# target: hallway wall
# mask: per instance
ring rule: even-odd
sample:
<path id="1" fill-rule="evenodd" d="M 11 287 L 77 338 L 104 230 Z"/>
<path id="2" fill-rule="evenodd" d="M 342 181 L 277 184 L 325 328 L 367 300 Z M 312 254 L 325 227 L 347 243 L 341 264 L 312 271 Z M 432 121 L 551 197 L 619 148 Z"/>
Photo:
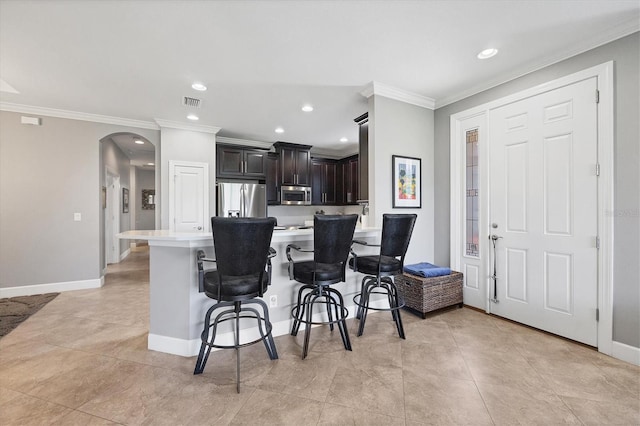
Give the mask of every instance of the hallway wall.
<path id="1" fill-rule="evenodd" d="M 35 294 L 62 289 L 84 288 L 99 286 L 101 277 L 100 232 L 101 193 L 99 140 L 107 135 L 118 132 L 132 132 L 158 143 L 159 131 L 118 125 L 42 116 L 42 126 L 20 125 L 20 113 L 0 111 L 0 297 L 9 297 L 19 290 L 21 294 Z M 74 213 L 81 213 L 82 221 L 74 221 Z M 47 287 L 37 287 L 41 284 L 51 284 Z M 29 287 L 15 290 L 15 287 Z"/>

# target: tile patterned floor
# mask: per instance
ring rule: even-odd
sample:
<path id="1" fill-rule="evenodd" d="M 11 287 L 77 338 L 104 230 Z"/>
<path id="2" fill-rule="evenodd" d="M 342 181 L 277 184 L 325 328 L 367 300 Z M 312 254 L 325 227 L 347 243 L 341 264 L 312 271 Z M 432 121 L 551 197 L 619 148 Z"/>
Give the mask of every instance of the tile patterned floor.
<path id="1" fill-rule="evenodd" d="M 280 360 L 270 361 L 262 344 L 241 350 L 242 393 L 235 393 L 234 353 L 230 350 L 213 353 L 203 375 L 192 376 L 195 360 L 146 350 L 148 299 L 148 255 L 144 249 L 132 253 L 123 263 L 110 267 L 104 288 L 63 293 L 0 341 L 0 424 L 5 425 L 221 425 L 232 424 L 299 425 L 414 425 L 431 424 L 492 425 L 535 424 L 640 425 L 640 369 L 571 342 L 466 308 L 443 310 L 423 320 L 408 313 L 402 313 L 408 338 L 401 342 L 388 314 L 369 315 L 364 337 L 355 338 L 355 322 L 350 322 L 353 352 L 344 351 L 337 329 L 332 335 L 325 326 L 313 330 L 309 358 L 301 361 L 301 337 L 281 336 L 276 339 Z"/>

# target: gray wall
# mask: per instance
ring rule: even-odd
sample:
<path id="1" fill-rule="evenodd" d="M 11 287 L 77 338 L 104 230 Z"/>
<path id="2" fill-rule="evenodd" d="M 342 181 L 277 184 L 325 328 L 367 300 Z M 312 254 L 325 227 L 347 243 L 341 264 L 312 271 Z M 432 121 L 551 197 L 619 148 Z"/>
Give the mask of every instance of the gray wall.
<path id="1" fill-rule="evenodd" d="M 195 131 L 163 127 L 161 131 L 161 147 L 160 156 L 162 168 L 160 172 L 162 191 L 160 195 L 161 217 L 160 229 L 170 229 L 169 218 L 169 202 L 168 198 L 169 184 L 169 161 L 177 161 L 207 163 L 209 171 L 209 213 L 215 213 L 215 162 L 216 146 L 215 134 Z M 210 229 L 209 221 L 205 221 L 205 226 Z"/>
<path id="2" fill-rule="evenodd" d="M 155 171 L 151 170 L 145 170 L 135 166 L 136 185 L 135 194 L 131 194 L 131 198 L 135 198 L 136 211 L 135 230 L 151 230 L 156 229 L 155 224 L 155 209 L 151 210 L 146 210 L 142 209 L 142 189 L 155 189 Z"/>
<path id="3" fill-rule="evenodd" d="M 449 265 L 449 208 L 450 204 L 449 189 L 449 148 L 451 115 L 511 94 L 582 70 L 611 60 L 615 61 L 614 71 L 615 91 L 615 193 L 614 230 L 613 340 L 635 347 L 640 347 L 640 268 L 639 264 L 640 252 L 640 145 L 639 141 L 640 93 L 639 85 L 640 73 L 640 32 L 628 36 L 457 102 L 435 110 L 435 179 L 438 183 L 435 189 L 435 227 L 436 263 Z"/>
<path id="4" fill-rule="evenodd" d="M 423 261 L 434 262 L 434 111 L 374 94 L 369 100 L 369 198 L 371 206 L 369 222 L 369 226 L 381 226 L 383 213 L 414 213 L 418 215 L 406 259 L 407 264 Z M 400 208 L 392 208 L 392 155 L 401 155 L 421 159 L 422 207 L 418 209 Z"/>
<path id="5" fill-rule="evenodd" d="M 0 288 L 99 279 L 101 275 L 100 236 L 101 228 L 100 140 L 108 135 L 119 132 L 137 133 L 156 144 L 159 139 L 159 131 L 133 128 L 114 125 L 48 117 L 42 117 L 42 126 L 21 125 L 20 118 L 23 114 L 0 111 Z M 82 221 L 75 222 L 72 215 L 76 212 L 82 213 Z"/>

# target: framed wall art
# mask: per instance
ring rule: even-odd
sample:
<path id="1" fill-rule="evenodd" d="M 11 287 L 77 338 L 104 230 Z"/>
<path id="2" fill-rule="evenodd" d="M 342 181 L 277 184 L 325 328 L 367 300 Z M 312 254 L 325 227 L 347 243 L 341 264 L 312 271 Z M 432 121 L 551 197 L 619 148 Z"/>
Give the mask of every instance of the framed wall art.
<path id="1" fill-rule="evenodd" d="M 122 208 L 123 213 L 128 213 L 129 211 L 129 189 L 125 188 L 122 188 Z"/>
<path id="2" fill-rule="evenodd" d="M 393 180 L 392 184 L 393 190 L 393 208 L 421 208 L 421 159 L 417 158 L 393 155 L 392 158 L 392 168 Z"/>

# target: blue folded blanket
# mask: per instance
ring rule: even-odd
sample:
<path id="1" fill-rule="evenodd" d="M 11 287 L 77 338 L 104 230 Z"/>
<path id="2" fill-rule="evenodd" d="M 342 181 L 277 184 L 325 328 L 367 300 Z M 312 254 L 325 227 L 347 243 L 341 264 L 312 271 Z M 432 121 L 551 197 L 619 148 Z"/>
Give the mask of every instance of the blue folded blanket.
<path id="1" fill-rule="evenodd" d="M 407 265 L 404 266 L 404 271 L 411 274 L 420 276 L 425 277 L 434 277 L 447 275 L 451 275 L 451 269 L 447 267 L 440 267 L 426 262 L 418 263 L 417 264 Z"/>

